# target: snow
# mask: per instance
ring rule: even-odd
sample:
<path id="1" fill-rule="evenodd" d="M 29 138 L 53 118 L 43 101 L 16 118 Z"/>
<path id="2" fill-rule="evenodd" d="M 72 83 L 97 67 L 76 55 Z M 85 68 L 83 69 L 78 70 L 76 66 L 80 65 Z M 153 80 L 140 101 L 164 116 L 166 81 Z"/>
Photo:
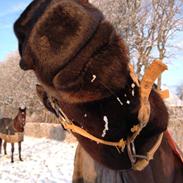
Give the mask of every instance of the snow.
<path id="1" fill-rule="evenodd" d="M 128 104 L 130 104 L 130 101 L 128 100 L 125 102 Z"/>
<path id="2" fill-rule="evenodd" d="M 169 91 L 169 98 L 165 99 L 164 100 L 166 105 L 169 106 L 183 106 L 183 101 L 175 94 L 170 90 Z M 164 90 L 168 89 L 168 87 L 164 86 L 161 88 Z"/>
<path id="3" fill-rule="evenodd" d="M 123 105 L 123 103 L 118 96 L 117 99 L 121 106 Z"/>
<path id="4" fill-rule="evenodd" d="M 107 116 L 104 116 L 103 119 L 105 123 L 104 128 L 102 135 L 102 137 L 105 137 L 106 133 L 109 129 L 108 124 L 108 120 Z"/>
<path id="5" fill-rule="evenodd" d="M 183 101 L 179 99 L 180 98 L 176 95 L 170 92 L 169 97 L 170 98 L 165 99 L 165 103 L 169 106 L 183 106 Z"/>
<path id="6" fill-rule="evenodd" d="M 135 88 L 135 84 L 133 82 L 131 85 L 131 88 Z"/>
<path id="7" fill-rule="evenodd" d="M 96 78 L 96 75 L 92 75 L 92 79 L 91 82 L 94 82 Z"/>
<path id="8" fill-rule="evenodd" d="M 41 139 L 25 136 L 24 142 L 22 144 L 22 156 L 23 162 L 19 161 L 18 154 L 18 148 L 16 143 L 15 145 L 14 162 L 12 165 L 10 155 L 11 157 L 11 145 L 7 143 L 7 151 L 8 155 L 0 154 L 0 182 L 3 183 L 16 183 L 14 182 L 23 183 L 64 183 L 72 183 L 73 164 L 75 151 L 77 143 L 72 143 L 56 141 L 48 139 L 42 138 Z"/>

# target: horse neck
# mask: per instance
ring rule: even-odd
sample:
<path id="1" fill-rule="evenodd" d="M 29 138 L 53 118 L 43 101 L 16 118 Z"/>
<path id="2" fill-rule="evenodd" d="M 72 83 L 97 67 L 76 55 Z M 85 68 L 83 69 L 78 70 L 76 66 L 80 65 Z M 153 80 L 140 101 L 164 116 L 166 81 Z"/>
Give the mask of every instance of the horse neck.
<path id="1" fill-rule="evenodd" d="M 14 129 L 18 132 L 23 132 L 24 130 L 21 125 L 21 121 L 19 119 L 19 114 L 14 118 L 13 123 L 13 125 Z"/>

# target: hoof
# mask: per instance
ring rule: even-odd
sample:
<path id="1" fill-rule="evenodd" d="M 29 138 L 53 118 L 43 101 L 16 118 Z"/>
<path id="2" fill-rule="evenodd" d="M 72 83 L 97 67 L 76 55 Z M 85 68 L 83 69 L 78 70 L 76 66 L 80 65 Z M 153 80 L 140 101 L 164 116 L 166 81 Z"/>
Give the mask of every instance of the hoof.
<path id="1" fill-rule="evenodd" d="M 14 163 L 14 161 L 11 161 L 11 163 Z"/>

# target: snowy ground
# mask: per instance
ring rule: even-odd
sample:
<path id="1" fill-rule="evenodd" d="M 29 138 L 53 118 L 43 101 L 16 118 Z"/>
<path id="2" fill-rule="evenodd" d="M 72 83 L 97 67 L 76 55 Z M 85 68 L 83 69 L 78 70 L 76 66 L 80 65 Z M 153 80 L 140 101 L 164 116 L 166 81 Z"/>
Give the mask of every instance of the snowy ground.
<path id="1" fill-rule="evenodd" d="M 22 157 L 24 161 L 20 162 L 18 158 L 18 149 L 16 143 L 15 145 L 14 164 L 10 163 L 10 156 L 11 146 L 9 143 L 7 147 L 8 153 L 5 157 L 2 153 L 0 156 L 0 183 L 71 183 L 72 181 L 73 163 L 75 151 L 77 144 L 71 140 L 67 142 L 63 142 L 42 138 L 36 138 L 25 136 L 24 142 L 22 144 Z"/>
<path id="2" fill-rule="evenodd" d="M 24 142 L 22 144 L 22 157 L 24 161 L 20 162 L 18 158 L 18 148 L 16 143 L 15 145 L 14 164 L 10 163 L 10 156 L 11 146 L 9 143 L 7 146 L 8 155 L 5 156 L 1 154 L 0 157 L 0 183 L 59 183 L 71 183 L 72 178 L 73 166 L 73 161 L 76 147 L 77 143 L 69 143 L 56 141 L 42 138 L 43 139 L 34 138 L 25 136 Z"/>

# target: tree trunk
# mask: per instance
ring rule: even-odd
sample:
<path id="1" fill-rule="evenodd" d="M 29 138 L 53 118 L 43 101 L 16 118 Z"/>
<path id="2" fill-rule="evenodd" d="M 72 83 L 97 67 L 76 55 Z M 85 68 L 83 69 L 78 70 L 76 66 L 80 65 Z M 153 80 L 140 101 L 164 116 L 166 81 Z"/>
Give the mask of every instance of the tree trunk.
<path id="1" fill-rule="evenodd" d="M 162 89 L 161 88 L 162 80 L 162 76 L 161 74 L 158 78 L 157 87 L 158 90 Z"/>

